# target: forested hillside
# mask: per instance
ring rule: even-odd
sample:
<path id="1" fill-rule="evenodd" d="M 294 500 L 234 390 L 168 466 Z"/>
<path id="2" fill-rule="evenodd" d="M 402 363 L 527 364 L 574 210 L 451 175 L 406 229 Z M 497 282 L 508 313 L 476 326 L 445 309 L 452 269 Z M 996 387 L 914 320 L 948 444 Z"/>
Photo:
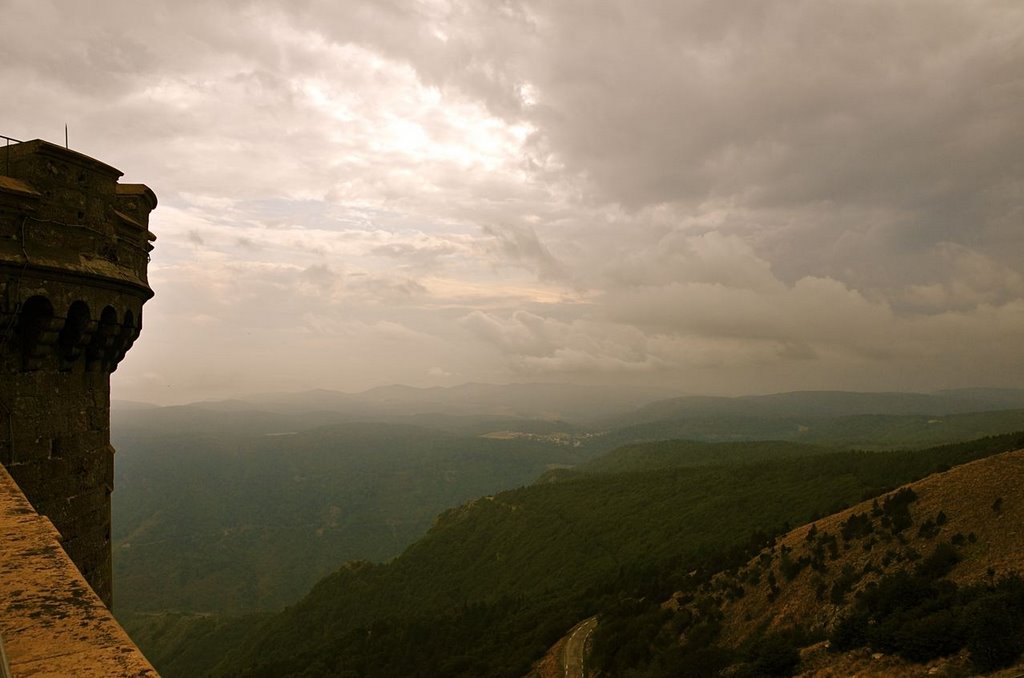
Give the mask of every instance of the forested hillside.
<path id="1" fill-rule="evenodd" d="M 616 603 L 623 595 L 668 596 L 693 570 L 715 571 L 752 545 L 760 547 L 769 534 L 823 515 L 938 469 L 1011 448 L 1020 443 L 1020 435 L 922 451 L 880 453 L 846 452 L 695 468 L 682 445 L 681 466 L 649 471 L 592 474 L 494 495 L 445 513 L 426 536 L 389 564 L 352 563 L 323 580 L 298 604 L 262 625 L 217 667 L 202 667 L 219 675 L 522 676 L 547 647 L 577 621 Z"/>
<path id="2" fill-rule="evenodd" d="M 237 612 L 276 609 L 300 597 L 319 578 L 348 559 L 387 560 L 425 532 L 439 511 L 482 494 L 529 483 L 553 464 L 572 464 L 580 459 L 571 447 L 536 440 L 463 437 L 421 427 L 368 424 L 346 424 L 283 435 L 169 434 L 159 437 L 121 437 L 117 471 L 118 492 L 114 493 L 115 531 L 113 535 L 118 612 L 167 610 L 213 612 Z"/>
<path id="3" fill-rule="evenodd" d="M 757 419 L 747 431 L 729 412 L 750 410 L 747 399 L 701 399 L 695 411 L 680 412 L 677 401 L 667 401 L 678 418 L 603 432 L 560 420 L 530 420 L 507 415 L 430 414 L 431 405 L 417 389 L 379 392 L 375 423 L 345 422 L 349 410 L 304 410 L 291 401 L 272 403 L 274 411 L 253 410 L 251 402 L 227 401 L 166 408 L 114 408 L 113 442 L 119 451 L 113 500 L 114 560 L 118 613 L 176 611 L 227 613 L 276 609 L 298 599 L 315 581 L 347 559 L 387 560 L 425 533 L 436 513 L 474 497 L 531 483 L 539 476 L 554 477 L 604 452 L 625 445 L 622 451 L 597 463 L 613 469 L 636 441 L 690 439 L 799 439 L 811 445 L 873 449 L 923 445 L 934 440 L 957 440 L 1024 427 L 1024 412 L 1014 410 L 952 415 L 859 415 L 817 420 Z M 910 394 L 833 394 L 827 412 L 880 410 L 894 400 L 947 410 L 963 402 Z M 705 463 L 810 453 L 817 448 L 758 443 L 759 447 L 704 447 Z M 761 414 L 789 416 L 808 394 L 786 394 L 753 400 Z M 573 403 L 551 400 L 562 391 L 550 388 L 538 395 L 538 406 L 572 410 Z M 299 400 L 341 408 L 332 395 L 315 392 Z M 421 403 L 409 413 L 395 414 L 393 400 Z M 650 468 L 657 468 L 657 446 L 643 448 Z M 521 393 L 518 411 L 530 411 Z M 666 408 L 655 403 L 649 410 L 658 413 Z M 580 396 L 570 388 L 562 397 Z"/>
<path id="4" fill-rule="evenodd" d="M 597 396 L 577 401 L 579 390 L 547 388 L 531 404 L 529 387 L 514 391 L 515 408 L 495 407 L 503 388 L 452 392 L 453 413 L 419 389 L 385 388 L 362 400 L 325 392 L 159 408 L 135 404 L 114 408 L 113 442 L 119 451 L 114 505 L 114 559 L 118 617 L 167 676 L 187 676 L 210 668 L 234 647 L 239 661 L 248 661 L 240 648 L 263 616 L 299 600 L 321 577 L 354 560 L 326 581 L 342 582 L 339 592 L 324 583 L 349 621 L 329 633 L 357 633 L 368 624 L 398 624 L 396 634 L 414 616 L 432 633 L 458 634 L 483 622 L 516 641 L 486 650 L 460 652 L 469 667 L 488 652 L 505 653 L 501 666 L 526 666 L 549 641 L 595 608 L 593 590 L 619 590 L 627 582 L 662 581 L 677 563 L 706 569 L 751 538 L 826 512 L 929 469 L 915 456 L 833 455 L 846 444 L 864 449 L 920 448 L 933 440 L 954 440 L 1024 428 L 1024 411 L 950 412 L 970 406 L 1005 407 L 1017 392 L 974 393 L 968 399 L 914 394 L 823 394 L 826 404 L 792 417 L 814 394 L 784 394 L 746 399 L 688 399 L 689 411 L 674 400 L 635 412 L 673 417 L 611 429 L 554 419 L 525 419 L 515 413 L 578 411 Z M 305 616 L 328 615 L 307 598 Z M 305 634 L 290 650 L 316 642 L 316 634 Z M 344 647 L 345 654 L 358 657 L 375 650 Z M 365 593 L 364 599 L 348 590 L 346 581 Z M 878 414 L 891 405 L 903 415 Z M 938 414 L 908 413 L 933 406 Z M 501 491 L 534 484 L 507 495 Z"/>
<path id="5" fill-rule="evenodd" d="M 1024 426 L 1024 409 L 1008 409 L 946 414 L 897 414 L 881 413 L 830 415 L 795 415 L 782 413 L 765 415 L 735 414 L 727 411 L 701 414 L 685 411 L 673 414 L 667 418 L 628 425 L 610 430 L 588 442 L 590 446 L 606 451 L 635 442 L 677 439 L 713 442 L 775 440 L 836 447 L 878 450 L 901 448 L 920 448 L 975 439 L 983 436 L 1013 432 Z"/>

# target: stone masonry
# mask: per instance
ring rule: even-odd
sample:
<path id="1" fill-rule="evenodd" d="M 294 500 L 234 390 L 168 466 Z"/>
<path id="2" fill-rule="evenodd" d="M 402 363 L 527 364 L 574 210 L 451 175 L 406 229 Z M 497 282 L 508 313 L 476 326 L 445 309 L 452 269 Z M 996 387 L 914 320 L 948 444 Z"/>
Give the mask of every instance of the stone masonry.
<path id="1" fill-rule="evenodd" d="M 118 184 L 121 172 L 92 158 L 40 140 L 0 146 L 0 460 L 37 511 L 50 519 L 60 534 L 63 548 L 104 603 L 111 605 L 110 493 L 113 489 L 113 452 L 109 438 L 109 377 L 138 336 L 142 326 L 142 305 L 154 294 L 147 283 L 147 266 L 154 236 L 148 231 L 148 216 L 158 203 L 152 190 L 141 184 Z"/>

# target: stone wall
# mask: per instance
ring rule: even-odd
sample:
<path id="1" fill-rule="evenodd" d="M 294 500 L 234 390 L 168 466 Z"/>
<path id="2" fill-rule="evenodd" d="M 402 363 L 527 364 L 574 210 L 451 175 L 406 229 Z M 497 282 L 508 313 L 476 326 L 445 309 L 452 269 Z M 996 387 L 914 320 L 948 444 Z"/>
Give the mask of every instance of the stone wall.
<path id="1" fill-rule="evenodd" d="M 0 460 L 38 512 L 50 518 L 62 537 L 62 546 L 102 600 L 109 605 L 112 598 L 110 551 L 110 494 L 113 489 L 113 450 L 109 442 L 109 378 L 142 330 L 142 304 L 152 296 L 145 274 L 153 236 L 148 230 L 148 216 L 157 200 L 146 186 L 118 184 L 119 171 L 86 156 L 39 140 L 0 149 Z"/>
<path id="2" fill-rule="evenodd" d="M 37 514 L 11 477 L 0 466 L 0 542 L 4 547 L 0 551 L 0 642 L 5 648 L 11 674 L 18 677 L 71 676 L 78 678 L 159 678 L 157 673 L 113 617 L 109 610 L 89 586 L 58 543 L 60 537 L 49 520 Z"/>

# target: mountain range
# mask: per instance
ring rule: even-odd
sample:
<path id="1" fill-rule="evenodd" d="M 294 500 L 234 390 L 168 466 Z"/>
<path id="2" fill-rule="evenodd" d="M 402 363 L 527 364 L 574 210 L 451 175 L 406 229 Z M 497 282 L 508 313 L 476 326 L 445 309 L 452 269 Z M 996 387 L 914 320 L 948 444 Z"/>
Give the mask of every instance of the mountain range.
<path id="1" fill-rule="evenodd" d="M 1020 435 L 922 449 L 1024 429 L 1024 391 L 975 390 L 926 394 L 793 393 L 737 398 L 673 398 L 641 403 L 637 393 L 595 394 L 570 386 L 469 386 L 450 390 L 388 388 L 355 395 L 319 391 L 166 407 L 114 403 L 112 431 L 118 454 L 114 536 L 118 615 L 165 675 L 524 675 L 560 636 L 590 617 L 613 619 L 623 596 L 668 600 L 687 572 L 717 573 L 763 539 L 944 467 L 1015 447 Z M 462 643 L 481 628 L 491 635 L 470 647 Z"/>

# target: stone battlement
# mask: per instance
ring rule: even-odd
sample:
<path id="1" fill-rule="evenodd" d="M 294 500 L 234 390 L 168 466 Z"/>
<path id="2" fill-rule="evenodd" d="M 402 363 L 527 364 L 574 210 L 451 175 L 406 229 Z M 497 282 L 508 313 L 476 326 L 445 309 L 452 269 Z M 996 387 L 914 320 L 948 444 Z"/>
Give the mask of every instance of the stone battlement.
<path id="1" fill-rule="evenodd" d="M 120 171 L 86 156 L 40 140 L 0 148 L 0 262 L 21 263 L 28 258 L 34 268 L 48 268 L 55 273 L 72 272 L 135 287 L 147 297 L 152 296 L 146 277 L 148 258 L 155 237 L 148 230 L 148 216 L 158 203 L 150 188 L 140 184 L 119 184 Z"/>

